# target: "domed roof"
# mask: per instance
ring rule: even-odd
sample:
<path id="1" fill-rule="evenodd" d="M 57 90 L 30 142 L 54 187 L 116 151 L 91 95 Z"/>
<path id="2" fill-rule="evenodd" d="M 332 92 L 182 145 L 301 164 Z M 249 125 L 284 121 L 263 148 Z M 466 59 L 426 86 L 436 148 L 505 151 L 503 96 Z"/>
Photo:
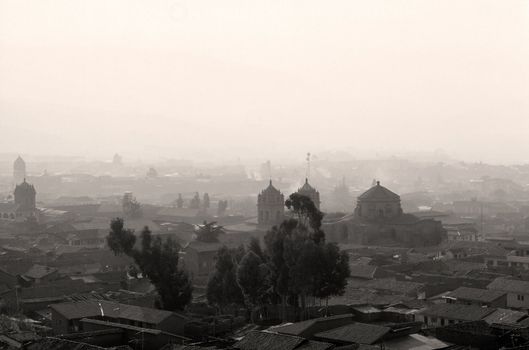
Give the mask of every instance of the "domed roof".
<path id="1" fill-rule="evenodd" d="M 270 180 L 269 185 L 268 187 L 261 192 L 261 194 L 269 195 L 270 194 L 280 194 L 280 191 L 273 186 L 272 184 L 272 180 Z"/>
<path id="2" fill-rule="evenodd" d="M 371 188 L 358 197 L 358 201 L 400 201 L 400 196 L 384 187 L 380 185 L 380 181 L 377 181 L 376 185 Z"/>
<path id="3" fill-rule="evenodd" d="M 306 180 L 302 187 L 298 189 L 298 193 L 302 193 L 300 194 L 307 193 L 314 193 L 318 191 L 308 183 L 308 178 L 306 178 Z"/>

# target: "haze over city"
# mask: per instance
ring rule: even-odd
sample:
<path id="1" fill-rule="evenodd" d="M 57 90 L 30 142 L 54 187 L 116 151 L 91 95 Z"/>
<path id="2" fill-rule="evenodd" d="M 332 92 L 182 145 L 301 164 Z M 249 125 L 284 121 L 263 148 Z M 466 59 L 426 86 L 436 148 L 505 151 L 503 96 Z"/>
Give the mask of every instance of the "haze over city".
<path id="1" fill-rule="evenodd" d="M 245 158 L 302 159 L 305 152 L 346 151 L 359 158 L 440 151 L 456 159 L 506 164 L 527 162 L 529 123 L 529 5 L 527 1 L 393 1 L 335 1 L 326 5 L 320 1 L 267 2 L 183 0 L 126 1 L 0 1 L 0 148 L 2 153 L 36 155 L 71 155 L 109 159 L 116 151 L 132 159 L 156 159 L 172 157 L 230 159 Z"/>
<path id="2" fill-rule="evenodd" d="M 529 348 L 529 0 L 287 0 L 0 0 L 0 350 L 520 350 Z"/>

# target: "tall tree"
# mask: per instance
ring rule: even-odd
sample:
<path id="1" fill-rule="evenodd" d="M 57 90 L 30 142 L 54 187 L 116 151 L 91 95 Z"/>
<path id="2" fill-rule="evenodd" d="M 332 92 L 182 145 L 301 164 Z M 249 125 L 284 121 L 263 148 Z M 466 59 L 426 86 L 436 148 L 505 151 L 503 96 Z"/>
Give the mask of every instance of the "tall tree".
<path id="1" fill-rule="evenodd" d="M 245 303 L 250 311 L 253 318 L 253 309 L 260 304 L 262 297 L 266 291 L 266 287 L 265 283 L 266 279 L 266 270 L 261 259 L 252 251 L 248 251 L 241 260 L 237 270 L 237 282 L 241 289 L 244 297 Z"/>
<path id="2" fill-rule="evenodd" d="M 134 247 L 136 240 L 133 230 L 125 229 L 123 220 L 119 217 L 111 221 L 111 230 L 107 238 L 108 245 L 115 254 L 125 254 L 132 257 L 144 276 L 148 278 L 155 287 L 160 299 L 159 305 L 163 308 L 169 310 L 183 310 L 186 305 L 191 301 L 192 295 L 192 285 L 188 273 L 179 267 L 179 256 L 180 246 L 170 238 L 163 242 L 160 236 L 153 236 L 148 227 L 145 227 L 141 234 L 141 250 Z"/>
<path id="3" fill-rule="evenodd" d="M 206 295 L 209 303 L 218 306 L 221 310 L 226 306 L 232 304 L 244 305 L 244 300 L 242 292 L 236 280 L 237 258 L 238 252 L 223 246 L 217 253 L 217 258 L 214 272 L 208 282 Z"/>
<path id="4" fill-rule="evenodd" d="M 317 244 L 325 240 L 325 235 L 321 227 L 324 214 L 318 209 L 309 197 L 293 192 L 285 202 L 285 206 L 294 214 L 298 221 L 298 225 L 309 230 L 311 237 Z"/>
<path id="5" fill-rule="evenodd" d="M 313 295 L 321 299 L 326 299 L 326 305 L 328 305 L 329 296 L 341 295 L 345 292 L 345 288 L 347 284 L 347 279 L 350 275 L 349 258 L 347 252 L 341 251 L 335 243 L 326 243 L 319 249 L 318 256 L 319 265 L 316 282 L 314 286 Z"/>
<path id="6" fill-rule="evenodd" d="M 248 250 L 253 251 L 264 263 L 265 259 L 265 256 L 261 248 L 260 242 L 258 238 L 254 237 L 252 237 L 248 246 Z"/>

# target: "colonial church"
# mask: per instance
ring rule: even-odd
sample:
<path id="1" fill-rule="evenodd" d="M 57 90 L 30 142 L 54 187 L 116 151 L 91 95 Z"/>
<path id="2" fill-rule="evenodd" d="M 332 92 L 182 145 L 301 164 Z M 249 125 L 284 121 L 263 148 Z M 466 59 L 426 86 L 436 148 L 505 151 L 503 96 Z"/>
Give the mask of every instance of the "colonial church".
<path id="1" fill-rule="evenodd" d="M 36 206 L 36 191 L 33 185 L 27 183 L 24 178 L 21 184 L 16 185 L 14 192 L 14 202 L 0 203 L 0 220 L 9 221 L 23 221 L 31 217 L 38 220 L 39 216 L 39 212 Z"/>
<path id="2" fill-rule="evenodd" d="M 272 185 L 272 181 L 270 180 L 269 186 L 258 195 L 257 205 L 258 213 L 258 226 L 262 228 L 268 228 L 281 223 L 284 218 L 285 199 L 282 193 Z"/>
<path id="3" fill-rule="evenodd" d="M 376 184 L 357 198 L 357 204 L 353 214 L 324 222 L 323 227 L 329 240 L 334 242 L 360 244 L 367 244 L 393 246 L 407 246 L 412 247 L 434 245 L 438 244 L 445 238 L 446 233 L 442 226 L 441 222 L 431 219 L 422 219 L 410 214 L 403 213 L 400 196 L 383 186 L 377 180 Z"/>
<path id="4" fill-rule="evenodd" d="M 297 193 L 305 196 L 311 199 L 317 208 L 320 209 L 320 195 L 318 191 L 308 183 L 308 178 L 306 178 L 304 183 L 302 187 L 298 189 Z"/>
<path id="5" fill-rule="evenodd" d="M 285 197 L 279 190 L 272 185 L 272 181 L 270 180 L 269 186 L 258 195 L 257 203 L 258 217 L 257 216 L 258 226 L 262 229 L 268 229 L 275 225 L 279 225 L 285 218 Z M 305 179 L 305 183 L 300 187 L 296 193 L 303 195 L 311 199 L 319 210 L 320 207 L 320 195 L 318 191 L 308 183 L 308 179 Z"/>

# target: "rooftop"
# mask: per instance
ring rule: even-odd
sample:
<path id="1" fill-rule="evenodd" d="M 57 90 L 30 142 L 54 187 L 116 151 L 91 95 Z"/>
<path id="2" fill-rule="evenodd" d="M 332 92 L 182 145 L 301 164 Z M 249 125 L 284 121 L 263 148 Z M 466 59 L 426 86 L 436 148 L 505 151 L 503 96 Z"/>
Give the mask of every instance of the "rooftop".
<path id="1" fill-rule="evenodd" d="M 315 336 L 321 339 L 343 343 L 373 344 L 379 341 L 392 330 L 388 327 L 362 323 L 355 323 L 316 334 Z"/>
<path id="2" fill-rule="evenodd" d="M 173 312 L 118 303 L 106 301 L 82 301 L 76 302 L 54 304 L 50 305 L 51 308 L 63 316 L 68 319 L 78 319 L 102 316 L 125 319 L 143 322 L 151 324 L 157 324 L 174 314 Z"/>
<path id="3" fill-rule="evenodd" d="M 477 301 L 486 303 L 491 302 L 507 294 L 503 291 L 484 289 L 464 287 L 460 287 L 446 295 L 449 297 L 466 300 Z"/>
<path id="4" fill-rule="evenodd" d="M 512 279 L 504 277 L 498 277 L 487 286 L 487 289 L 496 290 L 515 293 L 525 294 L 529 293 L 529 281 Z"/>
<path id="5" fill-rule="evenodd" d="M 473 305 L 467 305 L 453 304 L 443 303 L 441 304 L 435 304 L 431 306 L 426 309 L 419 312 L 419 314 L 430 316 L 456 320 L 463 321 L 474 321 L 481 320 L 492 313 L 497 310 L 494 308 L 484 308 L 479 306 Z"/>
<path id="6" fill-rule="evenodd" d="M 381 185 L 377 180 L 377 184 L 368 190 L 358 197 L 358 201 L 400 201 L 400 196 Z"/>

